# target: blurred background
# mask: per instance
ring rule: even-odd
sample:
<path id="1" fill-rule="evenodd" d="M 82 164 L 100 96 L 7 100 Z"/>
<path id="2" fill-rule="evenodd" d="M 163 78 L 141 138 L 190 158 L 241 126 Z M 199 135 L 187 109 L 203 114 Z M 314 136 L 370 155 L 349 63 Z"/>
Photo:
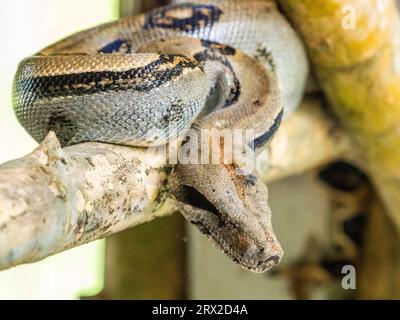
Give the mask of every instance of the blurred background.
<path id="1" fill-rule="evenodd" d="M 285 256 L 279 267 L 263 274 L 253 274 L 238 267 L 220 253 L 195 230 L 186 225 L 179 213 L 147 223 L 104 240 L 67 251 L 34 264 L 19 266 L 0 273 L 0 299 L 169 299 L 183 298 L 210 299 L 338 299 L 399 297 L 399 254 L 390 231 L 382 235 L 369 228 L 373 224 L 384 225 L 388 222 L 377 214 L 383 210 L 378 200 L 374 198 L 367 178 L 355 168 L 346 163 L 338 162 L 315 171 L 292 177 L 269 185 L 274 228 L 285 250 Z M 0 69 L 0 163 L 22 156 L 32 151 L 36 144 L 17 122 L 13 114 L 11 99 L 12 79 L 19 61 L 53 42 L 80 30 L 134 13 L 148 10 L 167 1 L 111 0 L 31 0 L 0 1 Z M 357 290 L 346 290 L 341 286 L 342 268 L 345 264 L 357 266 Z M 371 290 L 371 280 L 375 286 Z"/>

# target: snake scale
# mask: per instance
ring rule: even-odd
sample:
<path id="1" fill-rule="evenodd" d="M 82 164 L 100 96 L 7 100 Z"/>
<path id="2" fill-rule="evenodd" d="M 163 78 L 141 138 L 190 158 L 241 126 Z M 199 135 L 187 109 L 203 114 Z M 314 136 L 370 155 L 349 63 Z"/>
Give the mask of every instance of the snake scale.
<path id="1" fill-rule="evenodd" d="M 166 144 L 174 135 L 183 135 L 191 127 L 197 130 L 214 128 L 221 129 L 252 129 L 256 135 L 247 143 L 257 150 L 266 145 L 278 128 L 281 119 L 297 107 L 302 97 L 307 77 L 308 68 L 305 50 L 295 32 L 278 10 L 273 0 L 219 0 L 209 1 L 176 2 L 144 14 L 125 18 L 77 33 L 46 48 L 21 62 L 14 79 L 13 104 L 17 118 L 30 135 L 40 143 L 49 131 L 55 131 L 63 147 L 89 141 L 144 147 Z M 182 214 L 234 261 L 246 269 L 262 273 L 280 261 L 283 251 L 273 231 L 266 187 L 252 171 L 241 170 L 244 164 L 235 162 L 228 164 L 222 162 L 214 164 L 177 164 L 169 177 L 169 188 Z"/>

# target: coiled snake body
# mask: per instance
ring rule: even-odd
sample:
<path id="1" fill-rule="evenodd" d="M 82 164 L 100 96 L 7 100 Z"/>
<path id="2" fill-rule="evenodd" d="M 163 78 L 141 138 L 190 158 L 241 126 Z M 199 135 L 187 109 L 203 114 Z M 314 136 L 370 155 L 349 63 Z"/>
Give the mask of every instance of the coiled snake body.
<path id="1" fill-rule="evenodd" d="M 191 125 L 198 130 L 205 128 L 230 129 L 254 129 L 255 136 L 248 143 L 259 149 L 268 142 L 278 127 L 283 114 L 283 104 L 286 116 L 298 105 L 304 89 L 308 68 L 304 50 L 296 34 L 277 9 L 273 0 L 194 1 L 190 3 L 176 3 L 138 16 L 126 18 L 75 34 L 22 61 L 17 71 L 14 84 L 14 108 L 19 121 L 39 143 L 50 130 L 55 131 L 62 145 L 66 146 L 86 141 L 94 141 L 145 147 L 164 144 L 177 134 L 182 135 Z M 261 272 L 278 263 L 282 255 L 282 250 L 272 230 L 266 188 L 253 173 L 238 174 L 242 165 L 236 162 L 229 164 L 177 164 L 169 179 L 169 186 L 180 210 L 186 218 L 216 243 L 219 248 L 240 265 L 252 271 Z"/>

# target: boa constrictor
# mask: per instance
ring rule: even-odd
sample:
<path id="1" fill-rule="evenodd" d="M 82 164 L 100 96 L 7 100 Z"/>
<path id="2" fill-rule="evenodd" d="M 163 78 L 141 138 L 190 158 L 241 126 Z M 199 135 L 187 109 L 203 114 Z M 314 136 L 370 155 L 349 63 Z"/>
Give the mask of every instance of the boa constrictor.
<path id="1" fill-rule="evenodd" d="M 75 34 L 46 48 L 21 62 L 14 81 L 13 102 L 17 117 L 30 135 L 40 142 L 50 130 L 55 131 L 63 146 L 92 141 L 144 147 L 165 144 L 172 136 L 184 134 L 188 128 L 254 129 L 255 138 L 247 142 L 258 150 L 269 141 L 279 126 L 285 105 L 285 117 L 299 104 L 304 90 L 308 69 L 305 51 L 295 32 L 278 10 L 273 0 L 218 0 L 184 2 L 180 1 L 145 14 L 122 19 Z M 232 259 L 243 267 L 256 272 L 263 272 L 280 261 L 283 251 L 272 229 L 270 210 L 267 201 L 267 189 L 254 173 L 245 170 L 239 174 L 242 164 L 235 162 L 228 164 L 222 162 L 214 164 L 177 164 L 169 178 L 169 187 L 182 214 Z"/>

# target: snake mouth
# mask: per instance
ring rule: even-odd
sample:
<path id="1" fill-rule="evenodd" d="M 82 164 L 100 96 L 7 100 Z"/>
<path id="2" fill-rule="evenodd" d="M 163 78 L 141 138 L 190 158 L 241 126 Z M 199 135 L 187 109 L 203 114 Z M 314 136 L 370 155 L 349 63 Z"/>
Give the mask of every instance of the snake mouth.
<path id="1" fill-rule="evenodd" d="M 262 273 L 266 271 L 279 264 L 281 259 L 281 256 L 277 255 L 273 255 L 263 260 L 254 263 L 250 263 L 244 259 L 239 259 L 236 257 L 231 255 L 227 252 L 224 252 L 234 261 L 240 266 L 245 269 L 256 273 Z"/>
<path id="2" fill-rule="evenodd" d="M 281 258 L 282 257 L 278 255 L 274 255 L 269 257 L 263 261 L 260 262 L 258 267 L 256 268 L 257 270 L 257 272 L 262 272 L 266 271 L 276 265 L 280 263 Z"/>
<path id="3" fill-rule="evenodd" d="M 281 260 L 283 255 L 283 251 L 271 251 L 269 255 L 264 254 L 265 250 L 264 248 L 259 249 L 260 258 L 246 258 L 246 255 L 239 254 L 237 250 L 232 250 L 232 248 L 225 243 L 223 244 L 216 238 L 210 233 L 207 237 L 211 237 L 221 250 L 229 257 L 241 267 L 247 270 L 257 273 L 262 273 L 266 271 L 279 264 Z M 261 257 L 262 254 L 265 257 Z"/>
<path id="4" fill-rule="evenodd" d="M 272 256 L 263 261 L 263 264 L 270 263 L 268 262 L 273 262 L 275 264 L 279 264 L 280 262 L 281 257 L 277 255 L 273 255 L 275 256 Z"/>
<path id="5" fill-rule="evenodd" d="M 275 254 L 270 256 L 265 259 L 258 262 L 257 265 L 251 265 L 247 268 L 253 272 L 262 273 L 270 269 L 276 265 L 277 265 L 280 263 L 281 257 L 280 255 Z"/>

